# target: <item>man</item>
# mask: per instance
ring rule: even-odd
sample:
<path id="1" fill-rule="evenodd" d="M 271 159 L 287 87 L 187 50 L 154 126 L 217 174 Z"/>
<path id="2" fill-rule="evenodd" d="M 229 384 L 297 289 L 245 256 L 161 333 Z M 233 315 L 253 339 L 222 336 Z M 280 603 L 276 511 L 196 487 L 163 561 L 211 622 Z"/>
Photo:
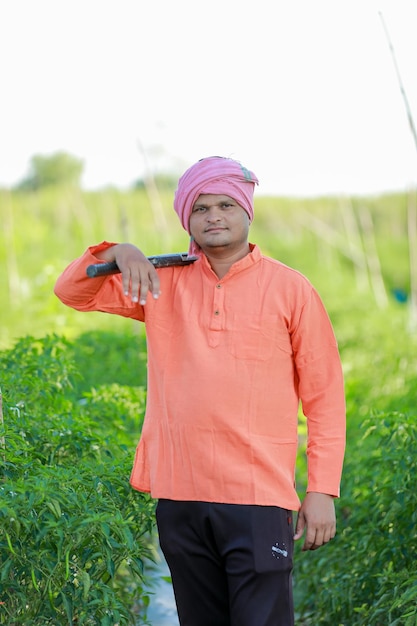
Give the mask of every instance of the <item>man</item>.
<path id="1" fill-rule="evenodd" d="M 294 624 L 291 582 L 293 540 L 305 536 L 303 550 L 313 550 L 329 542 L 336 533 L 334 498 L 338 497 L 345 442 L 345 406 L 342 373 L 336 340 L 327 314 L 316 291 L 303 275 L 277 261 L 263 256 L 257 246 L 248 242 L 256 176 L 231 158 L 211 157 L 197 162 L 180 178 L 173 206 L 191 238 L 190 252 L 199 256 L 193 265 L 156 270 L 140 250 L 130 244 L 103 243 L 90 248 L 81 258 L 73 262 L 57 281 L 56 294 L 66 304 L 82 311 L 99 310 L 145 321 L 148 346 L 148 386 L 147 409 L 131 477 L 131 486 L 158 499 L 157 520 L 161 546 L 171 571 L 179 618 L 181 626 L 290 626 Z M 302 505 L 297 495 L 294 478 L 297 443 L 297 418 L 300 399 L 308 422 L 308 488 Z M 86 266 L 97 261 L 116 261 L 122 274 L 92 279 L 86 278 Z M 294 535 L 292 511 L 299 511 Z"/>

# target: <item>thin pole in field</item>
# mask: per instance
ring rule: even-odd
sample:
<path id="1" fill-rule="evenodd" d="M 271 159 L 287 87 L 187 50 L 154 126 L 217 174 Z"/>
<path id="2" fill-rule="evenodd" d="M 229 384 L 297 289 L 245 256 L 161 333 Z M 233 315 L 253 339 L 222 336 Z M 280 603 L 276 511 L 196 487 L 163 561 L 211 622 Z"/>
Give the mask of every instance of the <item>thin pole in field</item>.
<path id="1" fill-rule="evenodd" d="M 410 270 L 410 289 L 411 293 L 410 310 L 410 330 L 414 332 L 417 330 L 417 217 L 416 194 L 411 192 L 411 189 L 408 196 L 408 208 L 407 212 L 408 218 L 408 232 L 409 248 Z"/>
<path id="2" fill-rule="evenodd" d="M 414 141 L 417 150 L 417 134 L 411 110 L 401 76 L 395 54 L 393 45 L 386 25 L 385 21 L 381 12 L 379 14 L 384 30 L 390 50 L 400 89 L 403 99 L 410 128 Z"/>
<path id="3" fill-rule="evenodd" d="M 411 293 L 410 304 L 410 326 L 411 330 L 416 330 L 417 326 L 417 227 L 416 206 L 415 195 L 412 200 L 410 191 L 408 202 L 408 207 L 407 211 L 408 221 L 408 234 L 410 267 L 410 289 Z M 417 150 L 417 134 L 412 113 L 400 73 L 393 46 L 385 21 L 381 12 L 379 14 L 384 30 L 390 50 L 401 92 L 405 107 L 410 129 Z"/>
<path id="4" fill-rule="evenodd" d="M 142 142 L 138 138 L 137 144 L 143 158 L 146 170 L 144 180 L 145 187 L 150 203 L 155 225 L 158 233 L 161 235 L 162 241 L 164 248 L 168 247 L 169 234 L 168 230 L 168 226 L 158 189 L 148 158 L 147 152 Z"/>
<path id="5" fill-rule="evenodd" d="M 362 206 L 358 214 L 361 228 L 364 248 L 371 286 L 374 293 L 376 303 L 379 308 L 383 308 L 387 306 L 388 302 L 388 298 L 385 286 L 376 242 L 374 226 L 371 213 L 366 206 Z"/>

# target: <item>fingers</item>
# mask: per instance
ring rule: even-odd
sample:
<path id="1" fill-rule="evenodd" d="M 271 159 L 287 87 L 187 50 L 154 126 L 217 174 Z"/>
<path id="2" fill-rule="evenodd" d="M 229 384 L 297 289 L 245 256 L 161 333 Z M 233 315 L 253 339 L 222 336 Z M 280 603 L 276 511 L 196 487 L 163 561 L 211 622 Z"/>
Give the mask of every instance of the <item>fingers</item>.
<path id="1" fill-rule="evenodd" d="M 312 527 L 308 525 L 306 536 L 302 550 L 305 551 L 311 550 L 315 550 L 324 545 L 330 542 L 334 537 L 336 533 L 336 529 L 334 525 L 326 526 Z"/>
<path id="2" fill-rule="evenodd" d="M 115 259 L 122 275 L 122 285 L 124 293 L 127 297 L 130 294 L 132 302 L 138 302 L 143 306 L 146 302 L 148 294 L 151 293 L 154 299 L 158 298 L 160 294 L 160 282 L 156 269 L 143 253 L 137 248 L 131 244 L 118 244 L 114 248 Z"/>
<path id="3" fill-rule="evenodd" d="M 299 540 L 303 536 L 305 527 L 305 522 L 306 524 L 305 518 L 301 510 L 298 515 L 297 520 L 294 537 L 294 540 Z"/>
<path id="4" fill-rule="evenodd" d="M 151 265 L 152 270 L 144 279 L 140 279 L 138 287 L 132 285 L 132 300 L 135 302 L 137 301 L 137 296 L 133 294 L 136 294 L 139 290 L 139 302 L 141 305 L 145 305 L 148 293 L 150 292 L 154 299 L 158 299 L 160 294 L 159 279 L 158 275 L 155 269 Z"/>
<path id="5" fill-rule="evenodd" d="M 122 279 L 123 289 L 126 296 L 131 295 L 132 302 L 138 302 L 143 306 L 146 302 L 148 294 L 150 292 L 155 300 L 160 296 L 160 283 L 158 275 L 152 264 L 146 260 L 145 262 L 124 268 L 120 268 L 122 271 Z"/>

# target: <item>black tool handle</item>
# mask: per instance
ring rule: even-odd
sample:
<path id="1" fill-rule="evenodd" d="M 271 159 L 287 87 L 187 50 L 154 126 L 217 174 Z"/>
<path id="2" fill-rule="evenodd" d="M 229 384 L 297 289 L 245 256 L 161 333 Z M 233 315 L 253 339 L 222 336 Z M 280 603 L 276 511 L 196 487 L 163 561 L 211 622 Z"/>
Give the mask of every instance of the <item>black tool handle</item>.
<path id="1" fill-rule="evenodd" d="M 120 269 L 115 261 L 111 262 L 97 264 L 89 265 L 86 270 L 87 276 L 91 278 L 96 277 L 120 273 Z"/>
<path id="2" fill-rule="evenodd" d="M 171 253 L 173 254 L 157 255 L 148 257 L 148 260 L 153 264 L 155 268 L 160 268 L 174 266 L 188 265 L 194 262 L 199 257 L 190 256 L 186 253 Z M 102 276 L 120 273 L 120 269 L 115 261 L 112 262 L 89 265 L 86 270 L 87 276 L 94 277 Z"/>

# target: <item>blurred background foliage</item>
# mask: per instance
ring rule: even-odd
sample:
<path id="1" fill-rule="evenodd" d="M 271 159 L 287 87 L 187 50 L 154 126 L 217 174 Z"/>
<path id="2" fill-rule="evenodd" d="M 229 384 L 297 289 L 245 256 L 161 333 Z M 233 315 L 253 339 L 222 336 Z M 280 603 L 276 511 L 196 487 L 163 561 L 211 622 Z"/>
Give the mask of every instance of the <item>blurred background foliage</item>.
<path id="1" fill-rule="evenodd" d="M 82 254 L 86 247 L 101 241 L 129 241 L 138 245 L 148 254 L 188 250 L 188 237 L 179 224 L 172 207 L 175 183 L 166 175 L 137 182 L 133 189 L 126 191 L 111 188 L 94 192 L 82 191 L 73 178 L 73 171 L 83 164 L 69 155 L 59 153 L 48 158 L 41 155 L 34 156 L 32 179 L 43 182 L 30 190 L 14 189 L 0 189 L 0 277 L 2 288 L 0 347 L 6 347 L 16 338 L 28 333 L 36 336 L 47 331 L 74 334 L 81 329 L 126 327 L 126 322 L 92 315 L 81 316 L 64 308 L 53 295 L 52 290 L 57 276 L 72 259 Z M 338 302 L 352 297 L 350 308 L 384 308 L 392 304 L 409 304 L 412 300 L 416 270 L 410 259 L 410 216 L 415 214 L 415 193 L 370 197 L 280 198 L 257 196 L 255 200 L 255 219 L 251 229 L 251 239 L 259 244 L 264 252 L 303 272 L 316 286 L 329 306 L 336 307 Z M 59 173 L 62 158 L 69 163 L 62 180 Z"/>

